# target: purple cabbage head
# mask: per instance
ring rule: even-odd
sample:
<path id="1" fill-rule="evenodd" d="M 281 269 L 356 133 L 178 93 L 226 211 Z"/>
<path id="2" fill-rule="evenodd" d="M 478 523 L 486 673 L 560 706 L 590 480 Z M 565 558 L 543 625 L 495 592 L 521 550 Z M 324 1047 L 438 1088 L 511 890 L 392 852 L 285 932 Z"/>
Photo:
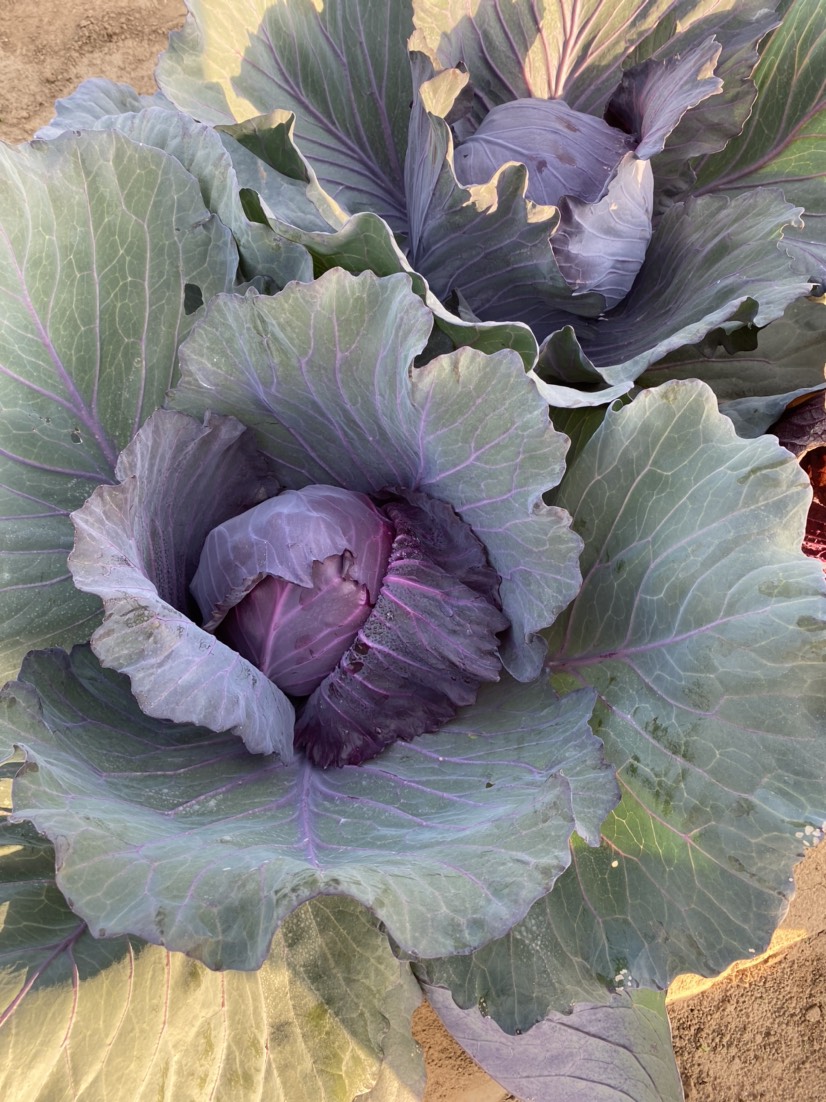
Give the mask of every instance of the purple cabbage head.
<path id="1" fill-rule="evenodd" d="M 464 185 L 484 184 L 507 163 L 517 160 L 528 168 L 527 198 L 538 204 L 558 207 L 561 221 L 551 240 L 555 261 L 566 282 L 578 293 L 597 292 L 603 295 L 607 309 L 616 305 L 626 296 L 643 263 L 652 232 L 654 186 L 650 159 L 637 157 L 638 139 L 597 117 L 571 109 L 564 101 L 522 98 L 493 107 L 473 134 L 455 148 L 454 166 L 457 180 Z"/>
<path id="2" fill-rule="evenodd" d="M 457 185 L 484 191 L 455 193 L 451 203 L 427 201 L 428 168 L 408 172 L 408 199 L 411 206 L 411 260 L 440 295 L 456 291 L 479 318 L 515 318 L 530 323 L 540 337 L 571 324 L 579 335 L 592 333 L 587 321 L 605 316 L 626 301 L 644 266 L 654 235 L 654 225 L 673 200 L 671 188 L 682 189 L 687 138 L 677 135 L 662 164 L 667 142 L 693 108 L 722 90 L 722 79 L 713 74 L 722 49 L 713 37 L 692 44 L 685 52 L 661 59 L 650 58 L 627 69 L 597 115 L 580 93 L 571 103 L 557 95 L 546 97 L 530 92 L 526 85 L 502 80 L 487 54 L 476 49 L 484 35 L 468 37 L 458 25 L 430 54 L 414 53 L 414 83 L 418 84 L 409 155 L 426 164 L 446 150 Z M 689 136 L 700 123 L 689 118 L 683 129 Z M 529 202 L 527 209 L 514 198 L 516 186 Z M 502 43 L 483 41 L 495 53 Z M 527 173 L 504 171 L 521 164 Z M 463 231 L 461 248 L 451 247 Z M 470 264 L 475 248 L 480 263 Z M 426 200 L 414 201 L 423 188 Z M 441 245 L 447 235 L 451 248 Z"/>
<path id="3" fill-rule="evenodd" d="M 454 160 L 457 177 L 463 184 L 483 184 L 505 164 L 511 161 L 522 162 L 528 169 L 527 197 L 536 203 L 558 206 L 564 197 L 574 195 L 589 203 L 595 202 L 603 194 L 621 159 L 635 148 L 636 142 L 630 135 L 609 125 L 603 119 L 574 110 L 563 101 L 522 98 L 495 106 L 483 119 L 477 130 L 457 146 Z"/>
<path id="4" fill-rule="evenodd" d="M 499 679 L 498 633 L 509 627 L 498 599 L 499 579 L 487 561 L 483 545 L 450 506 L 413 491 L 400 490 L 375 501 L 361 493 L 326 485 L 311 485 L 301 490 L 288 490 L 215 527 L 207 537 L 191 587 L 207 629 L 246 658 L 297 703 L 296 745 L 317 765 L 354 764 L 376 755 L 390 742 L 438 729 L 462 707 L 473 702 L 481 682 Z"/>
<path id="5" fill-rule="evenodd" d="M 392 532 L 389 522 L 365 495 L 332 486 L 312 485 L 300 491 L 287 490 L 214 528 L 207 538 L 191 588 L 209 631 L 218 628 L 221 639 L 259 668 L 285 692 L 299 697 L 311 693 L 340 660 L 376 602 L 391 548 Z"/>

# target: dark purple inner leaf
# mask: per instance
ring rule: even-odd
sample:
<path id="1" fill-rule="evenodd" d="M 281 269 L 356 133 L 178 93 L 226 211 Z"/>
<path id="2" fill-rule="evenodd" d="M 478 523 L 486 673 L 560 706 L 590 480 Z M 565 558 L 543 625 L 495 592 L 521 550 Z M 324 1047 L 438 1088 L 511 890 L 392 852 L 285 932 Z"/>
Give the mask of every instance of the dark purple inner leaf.
<path id="1" fill-rule="evenodd" d="M 307 701 L 296 724 L 295 745 L 319 766 L 357 764 L 375 755 L 398 738 L 408 740 L 424 732 L 439 729 L 461 707 L 473 703 L 481 682 L 499 680 L 498 634 L 510 625 L 498 606 L 494 574 L 485 561 L 483 547 L 471 530 L 443 503 L 423 500 L 423 495 L 409 493 L 407 502 L 391 502 L 382 507 L 397 530 L 378 602 L 336 670 L 326 678 Z"/>
<path id="2" fill-rule="evenodd" d="M 634 136 L 637 143 L 636 153 L 639 158 L 647 159 L 662 151 L 669 136 L 687 111 L 707 98 L 720 92 L 723 82 L 712 74 L 722 48 L 712 36 L 684 55 L 677 55 L 664 60 L 649 59 L 625 72 L 619 87 L 612 97 L 606 109 L 605 120 Z"/>
<path id="3" fill-rule="evenodd" d="M 813 500 L 808 513 L 806 530 L 802 547 L 805 554 L 822 561 L 826 570 L 826 402 L 821 391 L 791 406 L 786 412 L 768 431 L 777 436 L 781 444 L 798 457 L 799 462 L 809 477 L 813 492 Z"/>
<path id="4" fill-rule="evenodd" d="M 826 447 L 826 399 L 821 391 L 792 403 L 783 415 L 767 430 L 777 437 L 781 445 L 789 450 L 800 459 L 809 451 L 814 448 Z"/>
<path id="5" fill-rule="evenodd" d="M 454 509 L 447 503 L 423 493 L 402 488 L 394 488 L 391 496 L 396 499 L 400 498 L 415 510 L 416 535 L 426 544 L 432 562 L 471 589 L 483 595 L 497 607 L 501 607 L 498 592 L 500 578 L 489 562 L 484 546 L 468 526 L 460 521 Z M 399 502 L 392 502 L 396 510 Z"/>
<path id="6" fill-rule="evenodd" d="M 826 447 L 818 447 L 807 453 L 800 464 L 808 475 L 812 484 L 814 496 L 807 518 L 807 525 L 802 548 L 805 554 L 821 560 L 826 571 Z"/>

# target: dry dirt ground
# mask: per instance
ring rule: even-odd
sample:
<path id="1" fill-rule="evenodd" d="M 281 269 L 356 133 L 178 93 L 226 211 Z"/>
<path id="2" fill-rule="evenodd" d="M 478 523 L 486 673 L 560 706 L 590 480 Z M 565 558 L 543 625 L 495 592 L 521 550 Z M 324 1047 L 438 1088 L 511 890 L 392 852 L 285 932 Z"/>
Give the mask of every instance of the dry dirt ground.
<path id="1" fill-rule="evenodd" d="M 669 1010 L 688 1102 L 822 1102 L 826 1099 L 826 843 L 807 857 L 798 874 L 798 893 L 786 924 L 790 936 L 803 933 L 800 939 L 747 968 L 736 969 L 706 989 L 672 1001 Z M 24 141 L 51 118 L 51 104 L 89 76 L 104 76 L 133 84 L 141 92 L 153 91 L 153 67 L 170 31 L 182 23 L 184 12 L 181 0 L 40 0 L 0 0 L 0 138 L 10 142 Z M 427 1102 L 505 1102 L 506 1093 L 483 1074 L 441 1029 L 434 1015 L 422 1010 L 415 1025 L 428 1060 L 429 1078 Z"/>

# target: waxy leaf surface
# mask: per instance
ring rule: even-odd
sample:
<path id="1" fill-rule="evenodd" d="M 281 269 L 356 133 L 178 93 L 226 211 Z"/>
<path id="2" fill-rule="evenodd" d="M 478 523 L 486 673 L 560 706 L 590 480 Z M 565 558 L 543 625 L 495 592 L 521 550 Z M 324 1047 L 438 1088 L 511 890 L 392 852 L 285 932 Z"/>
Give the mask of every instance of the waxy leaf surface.
<path id="1" fill-rule="evenodd" d="M 698 193 L 752 191 L 757 188 L 780 187 L 788 201 L 805 208 L 804 226 L 787 232 L 785 246 L 793 251 L 805 275 L 822 284 L 826 283 L 826 103 L 826 25 L 820 0 L 787 0 L 783 5 L 783 22 L 763 48 L 754 76 L 759 96 L 744 133 L 721 152 L 699 163 Z"/>
<path id="2" fill-rule="evenodd" d="M 504 933 L 551 886 L 570 860 L 569 839 L 573 831 L 593 844 L 617 794 L 613 773 L 602 761 L 601 744 L 587 726 L 594 698 L 590 690 L 559 700 L 547 684 L 504 682 L 481 690 L 478 701 L 440 731 L 410 744 L 398 743 L 367 765 L 323 771 L 300 757 L 290 766 L 248 754 L 238 739 L 146 717 L 138 709 L 123 677 L 103 670 L 84 646 L 69 656 L 57 650 L 28 657 L 21 682 L 11 684 L 3 696 L 2 739 L 22 748 L 30 765 L 14 780 L 14 818 L 30 821 L 57 846 L 57 884 L 95 935 L 129 933 L 196 957 L 212 968 L 256 969 L 265 959 L 275 930 L 302 903 L 321 895 L 347 895 L 369 907 L 403 949 L 415 956 L 466 951 Z"/>
<path id="3" fill-rule="evenodd" d="M 205 0 L 188 0 L 189 16 L 183 29 L 170 35 L 170 48 L 160 61 L 157 76 L 162 89 L 177 105 L 204 122 L 230 124 L 279 109 L 295 112 L 298 145 L 310 160 L 324 188 L 351 213 L 374 210 L 397 228 L 404 224 L 403 162 L 412 85 L 405 44 L 413 26 L 410 4 L 403 0 L 388 5 L 382 0 L 333 0 L 322 5 L 308 0 L 245 0 L 241 3 L 210 3 Z"/>
<path id="4" fill-rule="evenodd" d="M 19 1102 L 76 1096 L 79 1083 L 87 1102 L 110 1102 L 128 1084 L 130 1101 L 151 1102 L 289 1102 L 310 1092 L 320 1102 L 345 1102 L 382 1082 L 395 1102 L 414 1102 L 421 1097 L 424 1072 L 409 1033 L 410 1018 L 421 994 L 406 965 L 395 960 L 385 937 L 361 906 L 343 898 L 318 899 L 300 908 L 285 923 L 260 971 L 212 973 L 200 963 L 129 936 L 95 940 L 82 920 L 70 910 L 54 881 L 54 853 L 49 845 L 19 845 L 18 826 L 0 822 L 0 1091 Z"/>
<path id="5" fill-rule="evenodd" d="M 699 378 L 713 389 L 720 403 L 720 408 L 734 423 L 739 435 L 751 437 L 763 434 L 793 400 L 826 385 L 826 300 L 806 298 L 794 301 L 779 319 L 760 329 L 740 330 L 721 346 L 714 331 L 706 341 L 684 347 L 651 366 L 638 380 L 639 385 L 652 386 L 665 380 Z"/>
<path id="6" fill-rule="evenodd" d="M 203 299 L 230 287 L 237 267 L 237 251 L 228 230 L 206 211 L 197 182 L 173 159 L 115 134 L 88 134 L 20 148 L 0 147 L 0 478 L 0 540 L 4 548 L 0 594 L 0 682 L 15 674 L 22 656 L 33 647 L 87 639 L 98 617 L 98 601 L 75 590 L 65 565 L 73 534 L 68 516 L 99 484 L 113 481 L 116 456 L 176 379 L 176 348 L 194 320 L 186 311 L 187 286 L 198 288 Z"/>
<path id="7" fill-rule="evenodd" d="M 179 413 L 160 409 L 150 417 L 118 459 L 115 472 L 120 484 L 99 488 L 72 516 L 77 538 L 68 562 L 77 588 L 97 594 L 104 602 L 104 621 L 91 638 L 92 649 L 105 666 L 128 674 L 135 698 L 148 716 L 203 725 L 217 732 L 232 730 L 253 753 L 277 753 L 287 761 L 292 755 L 294 711 L 283 692 L 245 658 L 194 623 L 188 585 L 194 575 L 203 544 L 211 529 L 274 494 L 278 487 L 250 436 L 236 419 L 208 415 L 202 423 Z"/>
<path id="8" fill-rule="evenodd" d="M 159 91 L 153 95 L 140 95 L 129 85 L 98 77 L 85 80 L 67 96 L 55 102 L 55 115 L 50 123 L 38 130 L 35 137 L 40 140 L 49 140 L 71 131 L 97 129 L 102 120 L 112 116 L 135 113 L 153 107 L 171 108 L 172 104 Z"/>
<path id="9" fill-rule="evenodd" d="M 615 995 L 607 1005 L 577 1004 L 570 1014 L 552 1014 L 520 1036 L 505 1034 L 490 1017 L 484 1017 L 477 1007 L 463 1010 L 456 1006 L 446 989 L 426 986 L 426 996 L 450 1033 L 484 1070 L 518 1098 L 534 1102 L 683 1102 L 683 1090 L 671 1043 L 671 1033 L 665 1007 L 665 994 L 641 989 Z"/>
<path id="10" fill-rule="evenodd" d="M 766 190 L 736 197 L 707 196 L 672 207 L 659 222 L 647 251 L 645 263 L 627 299 L 602 319 L 578 321 L 576 337 L 569 328 L 551 334 L 540 355 L 538 372 L 572 381 L 603 380 L 613 386 L 637 378 L 645 369 L 672 351 L 701 341 L 713 328 L 736 329 L 748 321 L 762 326 L 780 317 L 788 305 L 809 292 L 810 286 L 784 248 L 787 228 L 798 220 L 799 209 L 789 206 L 778 191 Z M 670 273 L 668 282 L 661 278 L 664 271 Z"/>
<path id="11" fill-rule="evenodd" d="M 460 0 L 414 0 L 415 45 L 428 51 L 445 68 L 464 62 L 484 108 L 524 97 L 547 99 L 562 97 L 574 109 L 600 115 L 630 63 L 683 55 L 716 33 L 731 69 L 744 40 L 753 42 L 775 23 L 770 2 L 747 0 L 722 11 L 713 0 Z M 748 86 L 737 88 L 747 107 L 750 101 Z"/>
<path id="12" fill-rule="evenodd" d="M 570 508 L 585 543 L 582 591 L 550 634 L 550 666 L 561 684 L 594 686 L 599 696 L 593 722 L 617 771 L 623 799 L 602 828 L 603 845 L 590 850 L 575 843 L 572 866 L 508 937 L 470 957 L 426 966 L 429 981 L 448 985 L 462 1007 L 484 1000 L 490 1014 L 508 1030 L 523 1029 L 577 1001 L 600 1003 L 617 987 L 664 987 L 681 971 L 713 974 L 767 943 L 791 894 L 790 869 L 804 849 L 797 833 L 826 819 L 823 666 L 826 638 L 823 571 L 799 552 L 810 496 L 807 480 L 791 455 L 768 438 L 743 441 L 719 413 L 710 390 L 697 381 L 673 383 L 641 394 L 622 410 L 611 412 L 576 458 L 556 499 Z"/>

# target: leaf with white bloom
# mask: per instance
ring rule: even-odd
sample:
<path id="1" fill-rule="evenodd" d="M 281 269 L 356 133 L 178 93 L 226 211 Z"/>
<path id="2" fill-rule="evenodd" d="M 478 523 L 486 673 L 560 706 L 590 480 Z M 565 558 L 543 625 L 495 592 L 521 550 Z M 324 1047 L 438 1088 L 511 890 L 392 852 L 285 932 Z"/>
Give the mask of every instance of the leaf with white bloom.
<path id="1" fill-rule="evenodd" d="M 98 618 L 99 603 L 74 589 L 65 563 L 73 536 L 68 516 L 99 484 L 113 481 L 116 456 L 176 379 L 176 348 L 194 320 L 187 312 L 188 287 L 207 297 L 232 286 L 238 255 L 228 230 L 206 210 L 197 182 L 171 156 L 140 147 L 121 135 L 88 133 L 20 148 L 0 146 L 0 340 L 4 348 L 0 379 L 2 555 L 0 681 L 14 675 L 24 654 L 34 646 L 87 639 Z"/>
<path id="2" fill-rule="evenodd" d="M 67 129 L 117 129 L 142 142 L 162 148 L 180 160 L 200 182 L 206 204 L 231 228 L 240 246 L 247 277 L 257 274 L 271 275 L 279 287 L 293 278 L 308 282 L 312 276 L 311 258 L 318 273 L 334 265 L 356 273 L 369 269 L 380 276 L 406 270 L 414 279 L 417 291 L 433 310 L 439 325 L 458 346 L 470 344 L 488 352 L 504 347 L 517 348 L 529 368 L 537 352 L 531 332 L 518 323 L 502 324 L 480 322 L 471 324 L 449 313 L 428 290 L 426 283 L 413 272 L 385 222 L 371 214 L 349 218 L 321 186 L 315 171 L 294 143 L 295 115 L 282 109 L 215 129 L 176 111 L 164 97 L 140 97 L 127 86 L 96 79 L 88 82 L 67 100 L 61 115 L 66 125 L 47 127 L 43 137 L 53 137 Z M 147 111 L 150 106 L 166 107 L 164 111 Z"/>
<path id="3" fill-rule="evenodd" d="M 537 344 L 527 325 L 511 321 L 496 322 L 460 317 L 448 311 L 430 290 L 424 279 L 414 271 L 386 222 L 369 212 L 348 217 L 322 189 L 313 168 L 293 143 L 294 117 L 280 111 L 236 125 L 219 128 L 245 192 L 243 196 L 246 211 L 271 228 L 279 237 L 301 246 L 312 258 L 316 276 L 335 266 L 357 275 L 368 270 L 380 276 L 407 272 L 414 289 L 432 311 L 436 325 L 449 343 L 446 348 L 470 346 L 489 353 L 508 347 L 519 353 L 527 370 L 536 362 Z M 512 259 L 512 249 L 505 240 L 496 264 Z M 544 254 L 550 253 L 545 242 Z"/>
<path id="4" fill-rule="evenodd" d="M 312 279 L 312 264 L 308 253 L 297 243 L 248 217 L 242 204 L 241 189 L 245 185 L 236 172 L 236 158 L 241 161 L 245 151 L 227 136 L 222 137 L 213 129 L 175 110 L 171 104 L 143 107 L 125 98 L 122 111 L 76 120 L 84 129 L 117 130 L 136 142 L 160 149 L 177 159 L 197 180 L 201 188 L 204 204 L 232 231 L 239 249 L 242 275 L 249 280 L 257 275 L 267 276 L 279 288 L 294 279 Z M 283 176 L 258 160 L 258 184 L 290 212 L 299 211 L 306 218 L 315 216 L 316 225 L 327 225 L 307 195 L 307 186 Z"/>
<path id="5" fill-rule="evenodd" d="M 609 404 L 628 393 L 634 384 L 630 381 L 611 387 L 604 386 L 589 390 L 547 382 L 534 371 L 530 373 L 539 392 L 551 407 L 558 409 L 579 409 L 597 407 Z M 557 426 L 557 418 L 555 412 L 552 419 Z M 560 429 L 569 435 L 569 429 Z"/>
<path id="6" fill-rule="evenodd" d="M 815 388 L 804 388 L 768 398 L 745 398 L 719 403 L 720 412 L 725 414 L 732 421 L 738 434 L 745 438 L 754 438 L 768 432 L 771 427 L 796 400 L 806 398 L 826 389 L 826 381 Z"/>
<path id="7" fill-rule="evenodd" d="M 741 0 L 725 9 L 706 1 L 691 5 L 692 11 L 672 11 L 642 45 L 641 52 L 646 56 L 672 58 L 676 49 L 681 56 L 697 42 L 702 47 L 704 34 L 720 44 L 720 52 L 715 61 L 713 79 L 722 83 L 716 92 L 684 113 L 667 140 L 664 152 L 657 154 L 653 162 L 658 194 L 678 195 L 690 189 L 694 181 L 694 175 L 688 163 L 692 158 L 722 150 L 730 140 L 740 134 L 749 119 L 757 91 L 752 75 L 759 57 L 758 48 L 764 36 L 780 23 L 777 0 Z"/>
<path id="8" fill-rule="evenodd" d="M 564 97 L 569 104 L 585 110 L 580 103 L 587 88 L 588 100 L 603 105 L 621 78 L 621 63 L 631 50 L 653 32 L 672 6 L 667 0 L 627 0 L 609 5 L 605 0 L 588 0 L 584 5 L 568 0 L 555 4 L 523 0 L 503 4 L 500 0 L 476 0 L 470 5 L 463 0 L 415 0 L 416 47 L 425 49 L 445 68 L 464 62 L 487 108 L 516 99 L 532 97 L 542 100 Z M 587 82 L 582 75 L 589 59 L 599 59 L 599 76 L 591 71 Z"/>
<path id="9" fill-rule="evenodd" d="M 769 438 L 740 440 L 703 383 L 677 382 L 640 394 L 630 405 L 609 413 L 574 461 L 555 499 L 570 508 L 585 545 L 581 593 L 550 633 L 551 668 L 561 684 L 593 686 L 599 695 L 593 722 L 617 771 L 624 798 L 602 828 L 602 846 L 593 850 L 574 843 L 573 865 L 506 938 L 469 956 L 427 965 L 428 981 L 449 986 L 462 1007 L 485 999 L 489 1013 L 507 1029 L 528 1028 L 552 1010 L 564 1011 L 574 1002 L 601 1003 L 618 986 L 665 987 L 680 971 L 714 974 L 768 941 L 792 891 L 788 871 L 802 853 L 801 830 L 826 819 L 823 662 L 826 657 L 825 587 L 820 565 L 799 552 L 810 499 L 808 480 L 791 455 Z"/>
<path id="10" fill-rule="evenodd" d="M 739 78 L 727 101 L 729 115 L 743 98 L 746 112 L 753 96 L 735 62 L 750 31 L 751 45 L 774 24 L 772 0 L 743 0 L 725 10 L 708 0 L 548 0 L 414 0 L 416 33 L 412 45 L 431 54 L 445 68 L 464 62 L 484 108 L 524 97 L 543 99 L 563 98 L 572 108 L 600 116 L 627 68 L 650 58 L 663 60 L 692 51 L 715 34 L 723 47 L 723 60 L 728 62 L 728 71 Z"/>
<path id="11" fill-rule="evenodd" d="M 4 739 L 21 747 L 28 763 L 13 783 L 14 816 L 31 821 L 57 846 L 58 886 L 95 935 L 129 933 L 189 954 L 215 968 L 257 969 L 266 956 L 274 932 L 299 904 L 320 895 L 347 895 L 369 907 L 403 949 L 415 956 L 466 951 L 504 933 L 551 885 L 570 861 L 569 839 L 573 831 L 593 842 L 617 795 L 612 771 L 602 761 L 600 743 L 587 726 L 594 698 L 590 690 L 559 699 L 546 684 L 520 685 L 509 680 L 481 690 L 478 701 L 437 733 L 408 744 L 398 743 L 367 765 L 324 771 L 299 758 L 291 765 L 250 755 L 236 737 L 151 719 L 140 712 L 123 677 L 102 670 L 86 647 L 71 655 L 45 651 L 28 657 L 22 677 L 4 692 L 1 727 Z"/>
<path id="12" fill-rule="evenodd" d="M 219 1102 L 293 1102 L 310 1088 L 317 1102 L 340 1102 L 382 1083 L 399 1086 L 398 1099 L 418 1099 L 424 1069 L 409 1036 L 409 1022 L 421 994 L 406 965 L 395 960 L 385 937 L 361 906 L 343 898 L 315 900 L 288 917 L 259 971 L 214 973 L 192 960 L 129 936 L 97 940 L 67 905 L 54 882 L 54 852 L 19 847 L 0 850 L 0 1093 L 19 1102 L 72 1096 L 81 1082 L 87 1102 L 109 1102 L 129 1084 L 129 1099 L 201 1102 L 208 1096 Z M 0 847 L 15 846 L 13 828 L 0 824 Z"/>
<path id="13" fill-rule="evenodd" d="M 111 116 L 139 112 L 152 107 L 173 108 L 160 91 L 152 95 L 140 95 L 130 85 L 114 82 L 105 78 L 92 78 L 84 81 L 65 98 L 57 100 L 55 106 L 56 114 L 48 125 L 39 129 L 34 137 L 43 140 L 52 139 L 68 131 L 98 129 L 101 121 Z"/>
<path id="14" fill-rule="evenodd" d="M 806 277 L 826 284 L 826 148 L 822 139 L 826 118 L 826 29 L 821 0 L 792 0 L 786 5 L 782 24 L 766 43 L 754 75 L 759 95 L 746 131 L 723 151 L 702 161 L 698 168 L 699 193 L 734 193 L 768 187 L 780 187 L 788 201 L 805 208 L 804 225 L 787 233 L 784 245 L 795 253 Z"/>
<path id="15" fill-rule="evenodd" d="M 242 425 L 234 419 L 207 415 L 203 424 L 181 414 L 160 409 L 150 417 L 118 459 L 115 473 L 120 485 L 99 487 L 71 518 L 77 534 L 69 565 L 77 589 L 97 594 L 104 603 L 104 620 L 92 637 L 92 646 L 101 663 L 129 675 L 133 693 L 145 714 L 175 721 L 197 723 L 216 731 L 233 731 L 252 753 L 278 754 L 287 761 L 292 757 L 294 711 L 282 691 L 241 655 L 200 628 L 190 617 L 189 585 L 206 537 L 213 528 L 276 493 L 279 486 Z"/>
<path id="16" fill-rule="evenodd" d="M 250 0 L 216 4 L 201 0 L 188 0 L 189 15 L 183 29 L 171 34 L 169 49 L 162 57 L 156 74 L 161 88 L 177 106 L 208 123 L 232 124 L 279 109 L 294 112 L 299 146 L 312 163 L 324 188 L 349 212 L 375 211 L 396 229 L 404 227 L 403 166 L 411 88 L 405 41 L 413 29 L 410 3 L 399 0 L 388 6 L 385 0 L 332 0 L 322 6 L 309 0 Z"/>
<path id="17" fill-rule="evenodd" d="M 826 386 L 826 302 L 810 298 L 796 299 L 780 318 L 761 329 L 740 329 L 721 347 L 714 331 L 705 342 L 680 349 L 650 367 L 638 380 L 639 386 L 657 385 L 665 379 L 700 378 L 714 390 L 723 412 L 733 420 L 741 436 L 763 435 L 793 399 Z"/>
<path id="18" fill-rule="evenodd" d="M 222 126 L 217 128 L 230 155 L 242 187 L 255 191 L 264 207 L 269 224 L 280 228 L 279 223 L 309 231 L 331 232 L 341 228 L 347 220 L 347 214 L 322 188 L 312 167 L 294 143 L 295 116 L 291 113 L 278 110 L 239 124 Z M 281 233 L 288 238 L 290 234 L 284 226 Z"/>
<path id="19" fill-rule="evenodd" d="M 522 1100 L 579 1102 L 683 1102 L 683 1091 L 672 1047 L 664 994 L 637 988 L 614 996 L 606 1005 L 577 1004 L 570 1014 L 552 1014 L 518 1037 L 504 1033 L 490 1017 L 484 1017 L 477 1007 L 461 1010 L 446 990 L 426 985 L 426 996 L 453 1037 L 489 1075 Z"/>

